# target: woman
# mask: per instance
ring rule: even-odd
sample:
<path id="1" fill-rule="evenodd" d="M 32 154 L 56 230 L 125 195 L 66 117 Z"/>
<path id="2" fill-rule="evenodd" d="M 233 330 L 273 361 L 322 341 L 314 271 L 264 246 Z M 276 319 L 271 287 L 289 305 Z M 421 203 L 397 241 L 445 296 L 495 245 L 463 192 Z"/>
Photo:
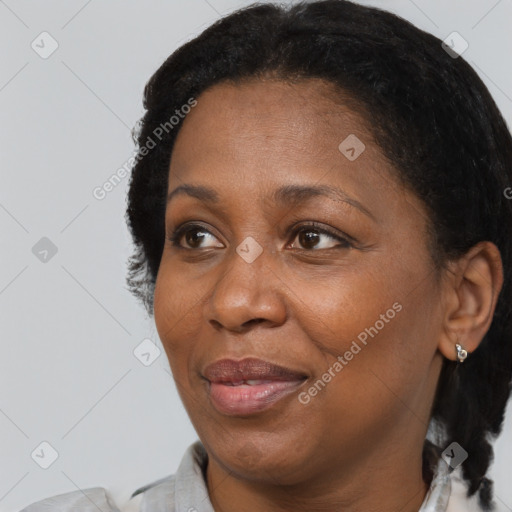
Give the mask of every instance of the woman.
<path id="1" fill-rule="evenodd" d="M 325 0 L 287 7 L 265 4 L 244 9 L 221 20 L 171 55 L 150 80 L 143 100 L 147 111 L 137 130 L 138 153 L 130 184 L 127 218 L 136 247 L 127 281 L 154 317 L 179 393 L 200 440 L 187 450 L 177 473 L 135 491 L 143 511 L 359 511 L 446 512 L 490 510 L 493 505 L 492 482 L 486 477 L 493 453 L 488 437 L 500 433 L 512 374 L 511 243 L 505 227 L 512 224 L 512 204 L 505 195 L 512 181 L 512 136 L 484 84 L 463 59 L 443 48 L 438 39 L 390 13 L 340 0 Z M 117 510 L 103 489 L 97 488 L 37 503 L 24 510 Z M 497 510 L 508 510 L 498 497 L 494 501 Z"/>

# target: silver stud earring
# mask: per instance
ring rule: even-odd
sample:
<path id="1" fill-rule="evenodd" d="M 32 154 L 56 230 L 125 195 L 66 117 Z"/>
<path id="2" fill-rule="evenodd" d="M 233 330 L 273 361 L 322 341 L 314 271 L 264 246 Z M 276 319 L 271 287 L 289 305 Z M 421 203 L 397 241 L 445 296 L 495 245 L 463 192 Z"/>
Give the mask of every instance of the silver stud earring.
<path id="1" fill-rule="evenodd" d="M 466 350 L 462 348 L 463 347 L 459 344 L 456 344 L 455 347 L 457 352 L 457 356 L 459 363 L 463 363 L 465 359 L 466 359 L 468 354 Z"/>

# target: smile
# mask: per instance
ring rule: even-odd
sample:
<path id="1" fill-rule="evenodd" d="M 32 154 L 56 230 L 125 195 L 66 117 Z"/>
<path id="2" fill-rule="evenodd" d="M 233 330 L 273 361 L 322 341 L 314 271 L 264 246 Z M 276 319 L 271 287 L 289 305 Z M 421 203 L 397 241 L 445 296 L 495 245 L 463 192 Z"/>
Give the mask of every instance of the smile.
<path id="1" fill-rule="evenodd" d="M 212 404 L 219 413 L 230 415 L 248 415 L 257 413 L 267 409 L 278 401 L 297 390 L 304 382 L 305 378 L 298 380 L 282 380 L 278 381 L 258 380 L 249 380 L 235 383 L 233 382 L 209 382 L 209 397 Z"/>

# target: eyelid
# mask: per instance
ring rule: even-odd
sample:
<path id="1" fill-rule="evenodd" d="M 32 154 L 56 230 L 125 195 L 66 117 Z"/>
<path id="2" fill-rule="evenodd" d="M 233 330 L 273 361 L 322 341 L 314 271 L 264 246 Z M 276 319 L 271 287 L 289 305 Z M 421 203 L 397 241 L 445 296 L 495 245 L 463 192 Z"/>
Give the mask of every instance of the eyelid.
<path id="1" fill-rule="evenodd" d="M 341 244 L 349 247 L 353 247 L 358 243 L 354 238 L 342 232 L 339 234 L 334 230 L 314 221 L 303 221 L 294 225 L 287 230 L 289 240 L 294 241 L 298 233 L 307 229 L 314 230 L 331 238 L 337 241 Z M 190 248 L 182 246 L 179 242 L 184 235 L 189 231 L 204 231 L 218 238 L 211 230 L 199 222 L 185 222 L 173 230 L 167 237 L 177 249 L 192 250 L 209 249 L 212 247 L 196 248 Z M 323 250 L 337 249 L 337 246 L 326 249 L 301 249 L 308 252 L 317 252 Z"/>
<path id="2" fill-rule="evenodd" d="M 315 221 L 303 221 L 305 222 L 300 222 L 290 228 L 291 234 L 295 236 L 300 231 L 307 228 L 318 231 L 322 234 L 325 234 L 341 242 L 345 242 L 350 245 L 357 245 L 357 240 L 343 232 L 335 230 Z"/>
<path id="3" fill-rule="evenodd" d="M 172 243 L 172 245 L 178 249 L 189 250 L 200 250 L 195 248 L 190 248 L 182 246 L 179 242 L 184 235 L 189 231 L 196 230 L 198 227 L 197 231 L 204 231 L 210 234 L 216 238 L 220 238 L 212 232 L 212 230 L 204 225 L 200 222 L 196 221 L 197 222 L 185 222 L 178 226 L 165 237 Z"/>

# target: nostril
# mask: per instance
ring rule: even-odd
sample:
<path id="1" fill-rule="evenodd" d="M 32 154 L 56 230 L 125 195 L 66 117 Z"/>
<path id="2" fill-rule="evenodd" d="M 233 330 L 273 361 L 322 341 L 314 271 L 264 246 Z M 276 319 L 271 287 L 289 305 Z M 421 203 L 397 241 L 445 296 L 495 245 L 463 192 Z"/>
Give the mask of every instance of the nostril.
<path id="1" fill-rule="evenodd" d="M 243 324 L 244 327 L 253 324 L 257 324 L 265 321 L 265 319 L 261 318 L 256 318 L 258 319 L 253 319 L 248 321 Z"/>

